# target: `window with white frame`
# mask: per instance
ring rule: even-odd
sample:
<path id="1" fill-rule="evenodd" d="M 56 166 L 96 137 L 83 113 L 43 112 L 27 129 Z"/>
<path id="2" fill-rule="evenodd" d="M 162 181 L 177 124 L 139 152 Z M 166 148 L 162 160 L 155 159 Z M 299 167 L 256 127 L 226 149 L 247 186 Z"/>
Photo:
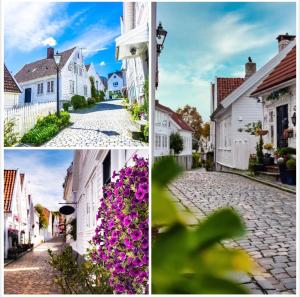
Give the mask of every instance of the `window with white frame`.
<path id="1" fill-rule="evenodd" d="M 54 81 L 52 80 L 53 81 L 48 81 L 47 84 L 47 93 L 53 93 L 54 91 Z"/>
<path id="2" fill-rule="evenodd" d="M 118 86 L 118 82 L 113 82 L 113 86 L 116 87 Z"/>
<path id="3" fill-rule="evenodd" d="M 231 148 L 232 143 L 231 124 L 231 117 L 228 117 L 221 122 L 219 126 L 220 133 L 219 134 L 219 147 L 222 148 Z"/>
<path id="4" fill-rule="evenodd" d="M 74 85 L 75 87 L 75 82 L 72 80 L 69 81 L 70 94 L 74 94 L 75 90 Z"/>
<path id="5" fill-rule="evenodd" d="M 84 96 L 87 96 L 87 85 L 84 85 Z"/>
<path id="6" fill-rule="evenodd" d="M 43 93 L 43 83 L 38 83 L 37 86 L 37 95 L 42 95 Z"/>

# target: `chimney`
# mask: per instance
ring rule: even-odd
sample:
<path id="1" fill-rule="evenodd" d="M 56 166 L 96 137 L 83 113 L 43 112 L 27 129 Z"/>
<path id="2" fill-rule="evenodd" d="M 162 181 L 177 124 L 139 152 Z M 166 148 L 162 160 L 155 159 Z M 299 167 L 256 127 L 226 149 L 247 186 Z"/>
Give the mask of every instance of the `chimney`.
<path id="1" fill-rule="evenodd" d="M 124 2 L 123 5 L 124 17 L 123 15 L 124 25 L 124 33 L 125 33 L 133 29 L 134 29 L 134 19 L 135 3 L 133 2 Z"/>
<path id="2" fill-rule="evenodd" d="M 245 80 L 247 79 L 251 76 L 256 72 L 256 63 L 252 62 L 252 58 L 250 57 L 248 57 L 248 61 L 245 65 Z"/>
<path id="3" fill-rule="evenodd" d="M 50 47 L 48 47 L 47 50 L 47 59 L 53 59 L 54 57 L 54 48 Z"/>
<path id="4" fill-rule="evenodd" d="M 290 42 L 294 40 L 296 36 L 294 35 L 290 35 L 287 33 L 284 35 L 280 35 L 276 38 L 278 41 L 278 46 L 279 52 L 283 50 Z"/>

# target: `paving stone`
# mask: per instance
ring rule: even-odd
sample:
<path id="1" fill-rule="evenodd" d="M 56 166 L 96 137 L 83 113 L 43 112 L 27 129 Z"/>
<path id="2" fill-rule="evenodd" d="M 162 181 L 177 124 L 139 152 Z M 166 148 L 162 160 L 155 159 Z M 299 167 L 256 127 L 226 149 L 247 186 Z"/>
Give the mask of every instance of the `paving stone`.
<path id="1" fill-rule="evenodd" d="M 118 147 L 135 147 L 148 146 L 148 144 L 137 140 L 133 140 L 129 133 L 129 130 L 135 131 L 137 130 L 130 119 L 129 112 L 124 107 L 121 100 L 109 100 L 97 104 L 90 109 L 71 113 L 71 119 L 72 125 L 64 129 L 50 141 L 43 145 L 46 147 L 97 147 L 111 148 Z"/>
<path id="2" fill-rule="evenodd" d="M 245 221 L 247 228 L 247 237 L 237 241 L 226 242 L 226 246 L 239 247 L 244 247 L 257 262 L 261 268 L 257 274 L 258 280 L 253 280 L 263 286 L 266 293 L 289 293 L 293 292 L 296 282 L 295 278 L 296 273 L 296 197 L 294 194 L 285 192 L 275 188 L 236 175 L 218 172 L 206 172 L 202 170 L 197 170 L 189 171 L 171 184 L 173 194 L 180 198 L 181 203 L 195 207 L 199 209 L 202 217 L 221 207 L 234 207 L 241 215 Z M 257 290 L 254 285 L 252 290 Z M 195 217 L 200 217 L 196 213 Z"/>
<path id="3" fill-rule="evenodd" d="M 59 237 L 40 245 L 30 252 L 26 254 L 17 260 L 4 267 L 4 294 L 9 294 L 62 294 L 60 287 L 56 285 L 53 281 L 56 275 L 56 271 L 52 268 L 48 262 L 49 260 L 48 249 L 53 249 L 55 253 L 61 249 L 64 245 L 63 238 Z"/>

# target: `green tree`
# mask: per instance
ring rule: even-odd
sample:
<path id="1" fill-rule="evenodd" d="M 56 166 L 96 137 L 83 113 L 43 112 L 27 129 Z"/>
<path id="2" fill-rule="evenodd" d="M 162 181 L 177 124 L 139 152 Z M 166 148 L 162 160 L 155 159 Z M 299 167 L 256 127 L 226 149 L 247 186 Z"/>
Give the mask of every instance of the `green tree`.
<path id="1" fill-rule="evenodd" d="M 89 77 L 91 84 L 91 97 L 95 99 L 99 98 L 98 97 L 98 93 L 95 86 L 94 78 L 91 76 Z"/>
<path id="2" fill-rule="evenodd" d="M 202 136 L 206 138 L 208 138 L 210 135 L 210 124 L 207 122 L 206 121 L 202 127 Z"/>
<path id="3" fill-rule="evenodd" d="M 170 148 L 174 150 L 175 154 L 178 154 L 183 151 L 184 146 L 183 144 L 183 140 L 180 134 L 178 133 L 172 133 L 170 136 Z"/>
<path id="4" fill-rule="evenodd" d="M 196 107 L 193 107 L 189 105 L 186 105 L 182 108 L 180 108 L 176 111 L 177 113 L 182 119 L 184 121 L 192 128 L 194 132 L 193 133 L 195 139 L 200 140 L 200 138 L 202 134 L 202 125 L 203 121 L 201 116 L 197 110 Z"/>
<path id="5" fill-rule="evenodd" d="M 47 228 L 49 224 L 47 214 L 46 216 L 46 211 L 44 207 L 40 204 L 36 204 L 38 205 L 35 205 L 35 210 L 38 212 L 39 216 L 39 227 L 40 229 Z"/>

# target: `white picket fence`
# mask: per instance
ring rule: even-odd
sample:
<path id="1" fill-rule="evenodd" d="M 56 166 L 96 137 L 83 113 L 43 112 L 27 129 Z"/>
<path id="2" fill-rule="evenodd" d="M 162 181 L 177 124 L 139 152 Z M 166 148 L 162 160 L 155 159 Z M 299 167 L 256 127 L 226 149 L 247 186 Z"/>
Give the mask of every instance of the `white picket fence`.
<path id="1" fill-rule="evenodd" d="M 26 133 L 32 128 L 33 128 L 36 123 L 38 118 L 44 116 L 48 115 L 50 113 L 56 113 L 56 101 L 51 101 L 51 102 L 31 104 L 15 107 L 9 109 L 5 109 L 5 121 L 13 120 L 15 124 L 15 131 L 21 137 Z"/>

